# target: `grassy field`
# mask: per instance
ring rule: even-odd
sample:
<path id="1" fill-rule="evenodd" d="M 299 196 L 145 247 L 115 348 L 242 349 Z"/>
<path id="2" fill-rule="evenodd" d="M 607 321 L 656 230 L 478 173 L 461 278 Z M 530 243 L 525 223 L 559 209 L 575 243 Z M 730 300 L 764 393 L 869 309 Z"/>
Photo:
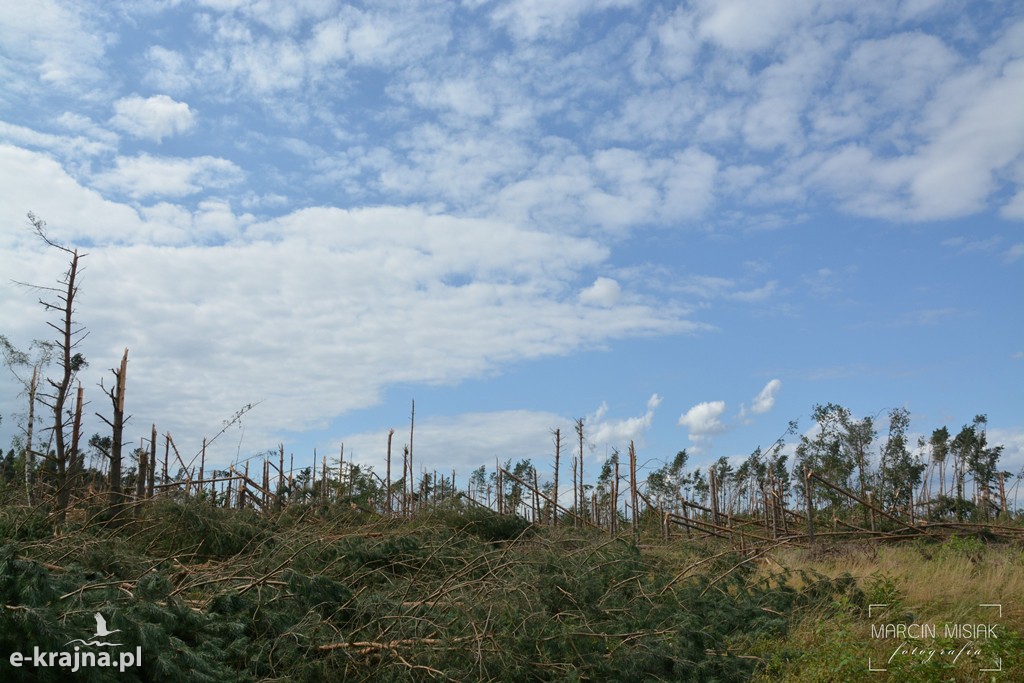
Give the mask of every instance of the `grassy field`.
<path id="1" fill-rule="evenodd" d="M 795 549 L 774 551 L 768 564 L 814 571 L 830 577 L 851 575 L 870 604 L 885 605 L 871 609 L 872 619 L 862 605 L 846 604 L 841 600 L 830 609 L 800 617 L 782 643 L 769 643 L 764 654 L 767 663 L 758 680 L 819 681 L 1024 681 L 1024 546 L 986 543 L 976 537 L 954 537 L 941 543 L 912 543 L 890 546 L 866 545 L 838 546 L 814 553 Z M 919 625 L 906 631 L 907 637 L 875 637 L 871 625 L 894 624 Z M 986 624 L 981 634 L 955 633 L 957 624 Z M 869 671 L 866 663 L 871 657 L 872 667 L 886 672 Z M 933 626 L 936 638 L 915 636 L 929 636 L 928 626 Z"/>
<path id="2" fill-rule="evenodd" d="M 0 508 L 0 680 L 289 681 L 293 680 L 670 681 L 1024 680 L 1024 551 L 967 537 L 929 544 L 817 546 L 813 549 L 782 546 L 753 557 L 719 541 L 662 540 L 653 532 L 638 539 L 570 527 L 536 529 L 519 519 L 476 509 L 441 508 L 408 520 L 389 519 L 343 506 L 292 506 L 275 515 L 212 508 L 200 501 L 151 501 L 117 526 L 87 521 L 88 511 L 57 531 L 42 513 L 10 504 Z M 57 667 L 10 666 L 11 652 L 60 648 L 93 632 L 95 612 L 103 614 L 124 648 L 142 648 L 142 664 L 125 670 L 86 668 L 74 674 Z M 872 637 L 872 624 L 937 624 L 940 637 L 945 624 L 995 623 L 995 637 L 979 643 L 980 654 L 960 657 L 900 655 L 888 661 L 900 640 Z M 936 650 L 962 645 L 962 638 L 910 643 Z M 980 672 L 998 659 L 1002 672 Z"/>

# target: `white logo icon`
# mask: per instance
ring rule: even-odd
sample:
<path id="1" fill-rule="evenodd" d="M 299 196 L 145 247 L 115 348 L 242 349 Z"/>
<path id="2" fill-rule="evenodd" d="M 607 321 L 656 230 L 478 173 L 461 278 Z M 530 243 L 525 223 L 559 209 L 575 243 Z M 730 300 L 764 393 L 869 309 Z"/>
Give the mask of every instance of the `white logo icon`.
<path id="1" fill-rule="evenodd" d="M 120 631 L 120 629 L 108 630 L 105 618 L 98 612 L 94 614 L 96 622 L 96 632 L 93 636 L 94 640 L 88 641 L 81 639 L 75 639 L 69 642 L 65 645 L 78 642 L 84 645 L 95 646 L 119 646 L 121 643 L 104 642 L 97 639 L 104 638 Z"/>

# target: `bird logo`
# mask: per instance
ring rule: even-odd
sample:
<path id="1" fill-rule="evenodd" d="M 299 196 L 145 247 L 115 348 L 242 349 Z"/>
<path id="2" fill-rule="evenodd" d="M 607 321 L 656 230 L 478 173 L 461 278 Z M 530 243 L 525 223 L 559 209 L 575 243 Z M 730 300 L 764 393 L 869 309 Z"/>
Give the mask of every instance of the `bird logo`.
<path id="1" fill-rule="evenodd" d="M 82 639 L 76 639 L 69 641 L 66 645 L 77 642 L 91 646 L 117 646 L 121 645 L 120 643 L 104 642 L 97 639 L 104 638 L 120 631 L 120 629 L 108 630 L 105 618 L 97 611 L 94 615 L 96 623 L 96 631 L 93 636 L 94 640 L 87 641 Z"/>

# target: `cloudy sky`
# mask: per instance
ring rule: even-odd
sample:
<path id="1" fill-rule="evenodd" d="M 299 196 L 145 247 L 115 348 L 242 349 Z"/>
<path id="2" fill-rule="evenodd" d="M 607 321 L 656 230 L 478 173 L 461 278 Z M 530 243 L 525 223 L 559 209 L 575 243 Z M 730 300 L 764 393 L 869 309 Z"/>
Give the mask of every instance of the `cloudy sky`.
<path id="1" fill-rule="evenodd" d="M 347 4 L 337 0 L 41 0 L 0 6 L 0 331 L 20 346 L 50 333 L 35 294 L 9 282 L 53 283 L 65 266 L 27 227 L 29 210 L 47 221 L 51 237 L 86 252 L 78 317 L 91 330 L 81 349 L 91 364 L 82 377 L 92 413 L 110 411 L 98 384 L 129 347 L 129 438 L 147 435 L 152 422 L 190 454 L 246 404 L 260 402 L 214 444 L 210 456 L 222 463 L 284 444 L 300 463 L 339 449 L 381 469 L 388 427 L 407 442 L 410 400 L 416 399 L 416 452 L 422 465 L 463 471 L 497 457 L 551 462 L 551 430 L 585 417 L 592 473 L 608 451 L 635 439 L 644 464 L 690 448 L 696 464 L 769 446 L 795 418 L 805 431 L 813 403 L 837 402 L 864 416 L 906 405 L 916 432 L 960 427 L 982 412 L 1018 470 L 1024 463 L 1024 10 L 1019 3 L 921 0 L 726 0 L 671 3 L 622 0 L 480 0 Z M 6 373 L 0 381 L 0 443 L 7 447 L 24 407 L 18 385 Z"/>

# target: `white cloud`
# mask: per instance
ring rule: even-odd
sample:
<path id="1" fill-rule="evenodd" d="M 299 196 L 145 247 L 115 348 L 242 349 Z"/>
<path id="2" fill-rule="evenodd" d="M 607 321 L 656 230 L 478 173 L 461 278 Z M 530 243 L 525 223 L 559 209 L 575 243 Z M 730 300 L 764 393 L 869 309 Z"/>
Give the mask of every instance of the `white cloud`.
<path id="1" fill-rule="evenodd" d="M 638 447 L 643 445 L 643 436 L 652 427 L 655 409 L 662 403 L 662 399 L 656 392 L 647 400 L 646 411 L 643 415 L 623 419 L 613 420 L 604 419 L 608 411 L 607 403 L 602 403 L 595 414 L 585 419 L 585 436 L 590 445 L 592 451 L 598 453 L 603 457 L 606 449 L 615 448 L 623 449 L 627 447 L 630 441 L 634 441 Z"/>
<path id="2" fill-rule="evenodd" d="M 704 11 L 704 16 L 700 22 L 699 31 L 701 36 L 730 50 L 743 51 L 759 51 L 778 44 L 802 18 L 806 18 L 817 3 L 812 0 L 703 0 L 700 4 Z"/>
<path id="3" fill-rule="evenodd" d="M 812 175 L 813 181 L 826 187 L 840 198 L 846 210 L 858 214 L 901 220 L 929 220 L 955 218 L 980 211 L 998 187 L 997 176 L 1024 154 L 1024 131 L 1018 122 L 1024 119 L 1024 99 L 1018 96 L 1024 86 L 1024 59 L 1005 63 L 998 75 L 986 79 L 980 66 L 946 80 L 926 109 L 926 119 L 920 132 L 926 135 L 926 142 L 905 154 L 889 157 L 880 156 L 861 144 L 848 145 L 830 154 Z"/>
<path id="4" fill-rule="evenodd" d="M 310 209 L 260 223 L 232 214 L 226 205 L 208 200 L 193 214 L 167 203 L 144 209 L 142 217 L 122 206 L 135 224 L 124 238 L 92 217 L 83 227 L 105 242 L 89 247 L 88 272 L 101 275 L 84 280 L 82 317 L 91 331 L 87 353 L 95 361 L 81 381 L 91 387 L 127 345 L 132 351 L 132 412 L 141 425 L 155 420 L 184 446 L 218 430 L 220 420 L 244 404 L 267 399 L 256 411 L 270 411 L 272 421 L 255 414 L 246 424 L 246 443 L 275 444 L 282 430 L 300 431 L 322 425 L 337 415 L 376 404 L 386 388 L 396 384 L 451 383 L 491 372 L 507 363 L 592 348 L 615 338 L 683 332 L 696 328 L 669 304 L 655 307 L 631 303 L 602 308 L 579 303 L 573 287 L 581 270 L 599 267 L 609 252 L 593 240 L 542 233 L 506 224 L 429 214 L 419 209 L 386 207 L 358 210 Z M 24 247 L 0 249 L 0 269 L 8 277 L 31 282 L 48 280 L 60 265 L 25 257 Z M 233 237 L 218 247 L 158 247 L 146 233 L 160 230 L 170 243 L 189 230 L 188 241 L 228 231 Z M 0 296 L 0 319 L 18 318 L 17 339 L 30 339 L 32 318 L 16 314 L 12 296 Z M 638 436 L 652 418 L 648 415 L 610 423 L 609 433 Z M 116 206 L 65 180 L 68 198 L 89 197 L 100 207 Z M 55 239 L 67 237 L 66 217 L 51 222 Z"/>
<path id="5" fill-rule="evenodd" d="M 414 466 L 450 476 L 453 468 L 457 471 L 457 485 L 464 491 L 469 473 L 478 466 L 485 465 L 489 474 L 495 470 L 495 460 L 515 462 L 530 458 L 542 480 L 550 479 L 553 468 L 554 447 L 550 430 L 560 427 L 563 438 L 563 456 L 568 443 L 566 435 L 572 433 L 571 421 L 559 415 L 542 411 L 514 410 L 468 413 L 451 416 L 431 416 L 430 406 L 418 401 L 414 440 Z M 388 427 L 377 430 L 342 436 L 339 440 L 345 444 L 346 461 L 353 457 L 356 462 L 373 467 L 375 472 L 383 478 L 386 468 L 387 438 Z M 404 445 L 409 443 L 408 421 L 401 421 L 394 426 L 396 430 L 392 442 L 392 477 L 400 478 Z M 341 444 L 332 442 L 327 451 L 336 455 Z M 563 469 L 563 482 L 567 476 Z M 568 460 L 563 457 L 563 466 Z"/>
<path id="6" fill-rule="evenodd" d="M 680 416 L 677 424 L 688 428 L 690 439 L 697 440 L 726 431 L 726 425 L 719 420 L 726 409 L 726 401 L 712 401 L 699 403 L 693 406 L 685 413 Z"/>
<path id="7" fill-rule="evenodd" d="M 64 240 L 73 240 L 110 234 L 137 235 L 142 225 L 138 214 L 130 207 L 107 200 L 96 191 L 84 188 L 64 170 L 60 164 L 47 154 L 29 151 L 18 147 L 0 144 L 0 215 L 9 225 L 18 222 L 31 210 L 49 222 L 55 237 Z M 20 230 L 2 230 L 0 236 L 9 241 L 10 253 L 16 253 L 13 246 L 20 241 Z"/>
<path id="8" fill-rule="evenodd" d="M 777 394 L 781 387 L 781 381 L 777 379 L 771 379 L 753 400 L 751 411 L 756 414 L 762 414 L 768 412 L 774 407 Z"/>
<path id="9" fill-rule="evenodd" d="M 1020 242 L 1011 246 L 1006 252 L 1003 259 L 1008 263 L 1013 263 L 1024 257 L 1024 242 Z"/>
<path id="10" fill-rule="evenodd" d="M 617 303 L 621 296 L 621 288 L 618 282 L 613 279 L 602 277 L 598 277 L 591 286 L 581 291 L 579 297 L 581 302 L 591 304 L 602 306 L 611 306 Z"/>
<path id="11" fill-rule="evenodd" d="M 100 67 L 111 35 L 97 28 L 85 8 L 75 3 L 66 3 L 55 0 L 41 0 L 32 3 L 0 2 L 0 42 L 5 48 L 5 56 L 10 54 L 12 71 L 18 74 L 6 83 L 4 87 L 25 92 L 36 89 L 38 83 L 74 93 L 85 92 L 102 84 L 104 74 Z"/>
<path id="12" fill-rule="evenodd" d="M 103 136 L 98 139 L 94 136 L 71 136 L 42 133 L 33 129 L 0 121 L 0 141 L 10 142 L 20 146 L 26 146 L 50 151 L 67 158 L 78 159 L 84 157 L 91 157 L 111 152 L 116 148 L 116 135 L 113 140 L 108 136 Z"/>
<path id="13" fill-rule="evenodd" d="M 183 92 L 190 86 L 191 82 L 188 65 L 184 56 L 179 52 L 160 46 L 151 46 L 146 53 L 146 58 L 148 69 L 144 80 L 155 88 L 169 92 Z"/>
<path id="14" fill-rule="evenodd" d="M 157 95 L 147 98 L 134 95 L 114 101 L 115 114 L 110 121 L 111 125 L 136 137 L 161 142 L 164 138 L 189 131 L 195 124 L 195 115 L 187 103 L 176 101 L 166 95 Z"/>
<path id="15" fill-rule="evenodd" d="M 94 184 L 101 189 L 123 193 L 137 199 L 151 197 L 181 197 L 201 192 L 207 189 L 220 189 L 228 187 L 240 181 L 244 175 L 241 169 L 229 160 L 208 156 L 189 158 L 159 157 L 144 154 L 134 157 L 116 157 L 114 169 L 97 174 L 93 179 Z"/>
<path id="16" fill-rule="evenodd" d="M 1004 445 L 1004 450 L 999 463 L 1000 470 L 1007 470 L 1017 478 L 1024 470 L 1024 429 L 1018 428 L 995 428 L 987 431 L 988 443 L 992 446 Z M 1007 485 L 1008 498 L 1012 487 L 1015 495 L 1021 495 L 1020 487 Z M 1019 500 L 1018 505 L 1024 502 Z"/>
<path id="17" fill-rule="evenodd" d="M 635 4 L 635 0 L 564 0 L 560 2 L 551 2 L 547 0 L 507 0 L 491 11 L 491 18 L 494 23 L 507 27 L 511 34 L 519 39 L 532 40 L 547 34 L 560 32 L 576 22 L 582 16 L 588 13 L 618 7 L 626 7 Z"/>

